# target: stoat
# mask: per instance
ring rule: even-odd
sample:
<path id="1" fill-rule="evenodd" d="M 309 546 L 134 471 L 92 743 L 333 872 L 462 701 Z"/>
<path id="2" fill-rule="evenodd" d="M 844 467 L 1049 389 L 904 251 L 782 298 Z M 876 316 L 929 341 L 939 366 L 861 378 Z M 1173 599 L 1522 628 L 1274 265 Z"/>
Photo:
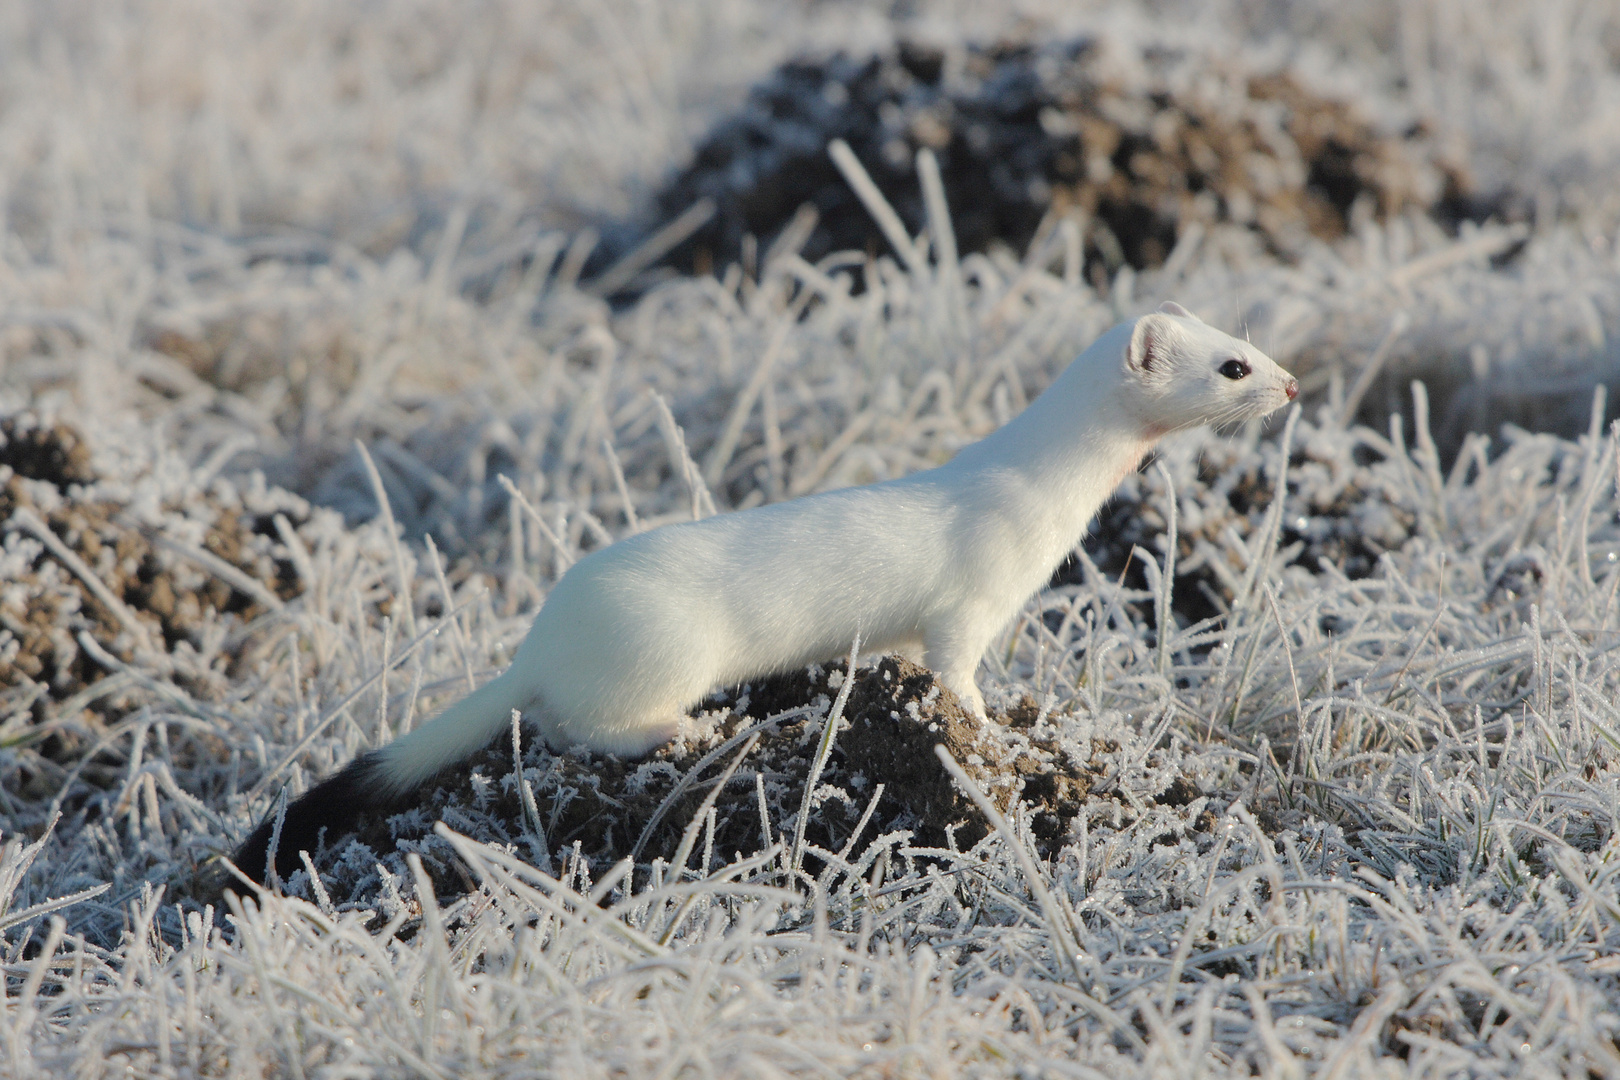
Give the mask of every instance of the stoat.
<path id="1" fill-rule="evenodd" d="M 332 836 L 350 829 L 361 812 L 386 809 L 440 770 L 469 756 L 509 728 L 513 709 L 524 713 L 553 747 L 581 746 L 622 755 L 641 755 L 674 737 L 691 707 L 715 688 L 843 656 L 858 634 L 865 652 L 897 654 L 930 668 L 974 713 L 985 715 L 974 672 L 987 645 L 1073 550 L 1095 512 L 1163 435 L 1201 424 L 1230 424 L 1264 416 L 1297 397 L 1297 382 L 1255 347 L 1208 326 L 1178 305 L 1166 302 L 1157 312 L 1120 324 L 1101 336 L 1016 418 L 939 467 L 894 480 L 662 527 L 623 539 L 580 560 L 552 588 L 508 670 L 422 727 L 358 758 L 289 805 L 278 841 L 275 869 L 284 877 L 300 864 L 299 849 L 313 850 L 324 827 Z M 236 865 L 257 880 L 266 874 L 273 813 L 237 851 Z"/>

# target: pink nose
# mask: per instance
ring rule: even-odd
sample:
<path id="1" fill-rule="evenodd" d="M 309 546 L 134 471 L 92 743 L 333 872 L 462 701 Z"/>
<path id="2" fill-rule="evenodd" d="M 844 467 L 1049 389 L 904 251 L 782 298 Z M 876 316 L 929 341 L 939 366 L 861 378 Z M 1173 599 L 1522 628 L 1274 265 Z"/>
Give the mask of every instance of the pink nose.
<path id="1" fill-rule="evenodd" d="M 1286 397 L 1291 401 L 1295 400 L 1298 394 L 1299 390 L 1297 379 L 1290 378 L 1285 388 Z"/>

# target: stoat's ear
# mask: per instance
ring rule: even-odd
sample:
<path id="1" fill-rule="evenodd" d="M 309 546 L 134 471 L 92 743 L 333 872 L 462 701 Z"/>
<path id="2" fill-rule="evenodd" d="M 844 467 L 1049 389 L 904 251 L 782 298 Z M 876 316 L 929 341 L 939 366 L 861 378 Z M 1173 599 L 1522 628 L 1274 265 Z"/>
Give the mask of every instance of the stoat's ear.
<path id="1" fill-rule="evenodd" d="M 1192 319 L 1199 321 L 1195 315 L 1180 305 L 1173 301 L 1166 301 L 1159 307 L 1158 311 L 1165 314 Z"/>
<path id="2" fill-rule="evenodd" d="M 1139 376 L 1150 379 L 1162 379 L 1167 377 L 1171 361 L 1170 350 L 1174 327 L 1170 322 L 1154 313 L 1137 319 L 1126 353 L 1126 366 Z"/>

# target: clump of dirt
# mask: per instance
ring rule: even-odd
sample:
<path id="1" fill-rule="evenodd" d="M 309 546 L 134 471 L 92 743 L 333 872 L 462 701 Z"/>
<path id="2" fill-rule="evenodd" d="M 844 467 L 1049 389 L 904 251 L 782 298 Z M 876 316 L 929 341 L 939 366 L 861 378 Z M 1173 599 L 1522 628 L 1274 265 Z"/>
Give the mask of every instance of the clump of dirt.
<path id="1" fill-rule="evenodd" d="M 827 852 L 858 851 L 878 836 L 906 829 L 917 847 L 968 849 L 988 834 L 988 822 L 940 764 L 933 747 L 943 744 L 999 809 L 1010 814 L 1014 799 L 1023 801 L 1042 855 L 1051 856 L 1069 839 L 1073 822 L 1110 767 L 1105 761 L 1075 763 L 1062 751 L 1054 724 L 1034 724 L 1039 711 L 1029 700 L 986 725 L 971 714 L 928 671 L 900 658 L 886 657 L 856 673 L 807 826 L 807 868 L 818 873 Z M 743 747 L 739 734 L 756 729 L 762 734 L 715 800 L 713 827 L 699 835 L 693 861 L 710 848 L 720 860 L 763 850 L 776 840 L 790 842 L 823 725 L 845 677 L 845 664 L 766 679 L 718 695 L 700 707 L 691 733 L 637 761 L 582 751 L 555 753 L 524 736 L 524 769 L 552 857 L 573 849 L 599 869 L 633 854 L 643 864 L 672 857 L 713 786 Z M 413 805 L 388 817 L 368 820 L 355 835 L 338 838 L 315 859 L 324 887 L 335 902 L 356 901 L 376 892 L 378 860 L 402 873 L 405 853 L 418 853 L 444 895 L 469 889 L 447 847 L 431 833 L 436 820 L 535 857 L 508 739 L 501 740 L 424 788 Z M 1163 796 L 1181 806 L 1192 781 L 1181 779 Z M 858 835 L 855 830 L 875 797 L 872 817 Z"/>
<path id="2" fill-rule="evenodd" d="M 72 484 L 88 484 L 97 478 L 90 465 L 90 450 L 77 432 L 65 424 L 29 424 L 26 417 L 0 417 L 0 467 L 9 468 L 16 476 L 43 481 L 64 489 Z"/>
<path id="3" fill-rule="evenodd" d="M 715 217 L 674 253 L 683 269 L 702 271 L 745 257 L 745 236 L 768 242 L 807 203 L 820 216 L 802 251 L 810 261 L 835 250 L 887 250 L 881 234 L 826 153 L 834 138 L 845 139 L 914 235 L 927 223 L 914 161 L 923 146 L 938 156 L 959 248 L 977 252 L 1000 240 L 1021 253 L 1045 224 L 1070 213 L 1085 222 L 1087 268 L 1095 281 L 1127 262 L 1138 269 L 1161 264 L 1191 224 L 1230 223 L 1251 228 L 1280 256 L 1296 253 L 1307 234 L 1330 240 L 1345 233 L 1353 207 L 1364 200 L 1375 214 L 1392 215 L 1414 206 L 1451 220 L 1475 213 L 1471 182 L 1428 131 L 1381 134 L 1350 105 L 1312 93 L 1290 75 L 1207 70 L 1194 79 L 1167 75 L 1184 57 L 1159 51 L 1139 58 L 1148 76 L 1126 82 L 1093 40 L 1050 45 L 1006 43 L 949 53 L 913 43 L 867 59 L 839 55 L 787 62 L 754 90 L 743 110 L 714 128 L 687 167 L 660 194 L 660 210 L 671 217 L 705 196 L 718 205 Z"/>
<path id="4" fill-rule="evenodd" d="M 245 625 L 267 613 L 267 597 L 287 601 L 300 592 L 300 581 L 277 536 L 276 516 L 301 523 L 309 512 L 300 499 L 264 497 L 251 508 L 221 487 L 166 512 L 202 526 L 201 556 L 186 554 L 196 547 L 136 522 L 119 499 L 99 497 L 91 453 L 82 435 L 70 426 L 24 413 L 0 418 L 0 519 L 7 570 L 0 594 L 0 713 L 39 725 L 87 709 L 121 711 L 119 694 L 98 700 L 93 688 L 112 672 L 79 641 L 82 633 L 114 660 L 157 667 L 203 701 L 217 698 L 234 662 L 253 642 L 246 635 L 220 654 L 218 636 L 210 631 L 221 618 Z M 36 750 L 58 764 L 78 757 L 98 726 L 58 722 Z M 80 564 L 75 568 L 37 534 L 40 525 Z M 208 556 L 239 571 L 238 581 L 227 581 L 207 565 Z M 24 731 L 10 733 L 8 741 L 28 742 Z M 263 589 L 247 591 L 243 580 L 257 582 Z M 96 585 L 122 606 L 116 611 Z"/>

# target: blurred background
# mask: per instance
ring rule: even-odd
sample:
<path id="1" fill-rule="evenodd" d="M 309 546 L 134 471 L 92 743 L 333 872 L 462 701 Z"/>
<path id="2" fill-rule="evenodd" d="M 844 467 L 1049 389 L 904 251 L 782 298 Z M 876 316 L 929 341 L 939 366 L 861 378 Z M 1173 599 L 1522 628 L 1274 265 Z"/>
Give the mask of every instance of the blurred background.
<path id="1" fill-rule="evenodd" d="M 806 201 L 820 212 L 802 252 L 811 261 L 841 247 L 886 254 L 887 247 L 824 153 L 828 138 L 845 137 L 916 235 L 926 227 L 911 158 L 924 145 L 939 153 L 961 248 L 1062 259 L 1064 220 L 1082 250 L 1081 280 L 1106 298 L 1128 267 L 1133 301 L 1172 295 L 1296 364 L 1314 392 L 1355 374 L 1391 338 L 1357 403 L 1375 426 L 1406 404 L 1412 376 L 1428 380 L 1440 441 L 1453 453 L 1466 429 L 1494 430 L 1505 421 L 1570 433 L 1587 427 L 1591 387 L 1616 375 L 1615 235 L 1620 218 L 1620 9 L 1610 2 L 1491 0 L 1001 4 L 606 0 L 600 3 L 102 3 L 19 0 L 0 11 L 0 389 L 26 395 L 75 367 L 176 366 L 252 404 L 258 460 L 292 487 L 312 492 L 330 459 L 315 436 L 338 418 L 293 417 L 314 366 L 340 397 L 392 335 L 378 319 L 408 281 L 485 311 L 541 272 L 591 283 L 670 221 L 689 234 L 605 281 L 619 310 L 667 274 L 752 269 Z M 389 391 L 464 389 L 486 374 L 445 305 L 418 305 L 419 324 L 389 368 Z M 140 392 L 100 378 L 79 388 L 78 405 Z"/>

